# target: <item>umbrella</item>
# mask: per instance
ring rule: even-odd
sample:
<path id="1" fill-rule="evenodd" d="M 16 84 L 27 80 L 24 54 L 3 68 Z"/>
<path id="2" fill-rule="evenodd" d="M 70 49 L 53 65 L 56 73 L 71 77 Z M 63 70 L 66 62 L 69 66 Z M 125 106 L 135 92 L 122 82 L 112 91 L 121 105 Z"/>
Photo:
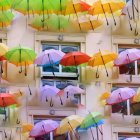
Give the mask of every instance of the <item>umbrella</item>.
<path id="1" fill-rule="evenodd" d="M 6 27 L 10 25 L 12 20 L 13 20 L 14 16 L 12 13 L 13 12 L 7 11 L 3 11 L 5 12 L 0 12 L 0 27 Z"/>
<path id="2" fill-rule="evenodd" d="M 108 74 L 107 69 L 105 64 L 106 64 L 114 60 L 115 60 L 118 55 L 110 51 L 106 50 L 102 51 L 97 52 L 99 53 L 94 54 L 92 58 L 89 60 L 88 65 L 89 66 L 96 67 L 97 66 L 104 65 L 104 66 L 106 70 L 107 75 L 108 77 Z M 98 72 L 98 68 L 97 70 L 96 74 L 96 78 L 98 78 L 98 74 L 97 76 Z"/>
<path id="3" fill-rule="evenodd" d="M 23 122 L 22 125 L 22 132 L 25 133 L 30 132 L 33 127 L 34 126 L 25 122 Z"/>
<path id="4" fill-rule="evenodd" d="M 56 130 L 56 129 L 59 125 L 56 121 L 50 120 L 45 120 L 43 121 L 42 121 L 36 124 L 35 125 L 31 130 L 29 134 L 30 136 L 31 137 L 35 137 L 33 138 L 38 137 L 44 135 Z"/>
<path id="5" fill-rule="evenodd" d="M 70 131 L 73 131 L 73 132 L 78 140 L 78 137 L 74 131 L 73 130 L 74 129 L 78 127 L 82 122 L 84 119 L 80 116 L 76 115 L 72 115 L 70 116 L 69 116 L 63 119 L 60 123 L 60 124 L 56 130 L 56 134 L 62 134 L 66 133 Z"/>
<path id="6" fill-rule="evenodd" d="M 50 103 L 50 107 L 54 107 L 53 106 L 52 98 L 55 97 L 56 95 L 60 90 L 57 88 L 53 86 L 46 85 L 42 87 L 39 89 L 40 96 L 42 100 L 45 96 L 46 100 L 47 103 L 48 101 L 48 97 L 50 97 L 51 99 Z M 60 96 L 61 105 L 63 105 L 61 98 Z"/>
<path id="7" fill-rule="evenodd" d="M 126 140 L 140 140 L 140 138 L 132 137 L 130 138 L 123 139 Z"/>
<path id="8" fill-rule="evenodd" d="M 100 102 L 102 100 L 106 100 L 111 94 L 112 93 L 106 92 L 104 94 L 103 92 L 100 96 Z"/>
<path id="9" fill-rule="evenodd" d="M 92 15 L 95 15 L 104 14 L 106 19 L 107 25 L 109 25 L 107 18 L 106 13 L 111 13 L 114 21 L 115 26 L 116 25 L 116 21 L 115 20 L 114 15 L 113 13 L 119 10 L 123 9 L 123 8 L 125 5 L 125 3 L 120 0 L 114 0 L 116 1 L 112 0 L 100 0 L 98 1 L 93 3 L 93 6 L 90 8 L 89 9 L 88 13 Z"/>
<path id="10" fill-rule="evenodd" d="M 123 102 L 131 98 L 135 95 L 136 92 L 132 89 L 127 87 L 123 87 L 125 88 L 120 88 L 116 90 L 115 89 L 107 99 L 106 102 L 107 105 L 112 105 Z"/>
<path id="11" fill-rule="evenodd" d="M 61 59 L 65 54 L 66 53 L 62 53 L 64 52 L 58 50 L 50 49 L 51 50 L 46 50 L 38 54 L 34 61 L 34 64 L 38 64 L 36 65 L 46 67 L 51 67 L 52 68 L 52 72 L 54 76 L 54 72 L 53 65 L 58 65 Z"/>
<path id="12" fill-rule="evenodd" d="M 22 71 L 22 64 L 24 61 L 25 65 L 25 76 L 27 76 L 26 66 L 26 62 L 33 61 L 36 56 L 36 53 L 31 49 L 27 47 L 22 46 L 19 46 L 15 47 L 9 50 L 4 56 L 9 62 L 16 63 L 20 63 L 21 65 L 21 71 L 18 72 L 21 73 Z"/>
<path id="13" fill-rule="evenodd" d="M 11 8 L 11 4 L 12 0 L 1 0 L 0 3 L 0 11 L 5 11 Z"/>
<path id="14" fill-rule="evenodd" d="M 61 13 L 62 10 L 66 10 L 65 9 L 68 3 L 68 0 L 40 0 L 42 1 L 38 0 L 34 1 L 35 0 L 14 0 L 13 5 L 12 3 L 12 8 L 17 11 L 25 15 L 36 14 L 44 15 L 44 14 Z"/>
<path id="15" fill-rule="evenodd" d="M 97 136 L 97 140 L 99 140 L 98 131 L 99 127 L 98 129 L 97 121 L 98 123 L 103 117 L 103 115 L 97 112 L 90 112 L 85 118 L 80 126 L 80 128 L 86 128 L 92 125 L 96 125 Z M 93 139 L 94 139 L 94 138 L 93 137 Z"/>
<path id="16" fill-rule="evenodd" d="M 69 95 L 74 94 L 79 94 L 77 93 L 83 94 L 85 91 L 82 89 L 76 86 L 68 85 L 70 86 L 68 86 L 63 90 L 61 90 L 61 91 L 57 93 L 57 97 L 58 95 L 61 96 L 65 94 L 66 94 L 68 99 Z"/>
<path id="17" fill-rule="evenodd" d="M 36 15 L 31 22 L 32 23 L 28 25 L 40 31 L 41 30 L 46 30 L 44 29 L 49 30 L 54 29 L 58 30 L 68 28 L 70 26 L 71 20 L 70 21 L 68 16 L 67 16 L 52 14 L 48 15 L 44 15 L 45 19 L 42 23 L 42 20 L 43 16 Z"/>
<path id="18" fill-rule="evenodd" d="M 79 51 L 75 51 L 68 53 L 62 57 L 62 58 L 59 64 L 63 65 L 64 66 L 76 66 L 76 70 L 77 78 L 79 76 L 78 73 L 77 66 L 84 63 L 87 63 L 91 57 L 86 54 Z"/>
<path id="19" fill-rule="evenodd" d="M 120 111 L 124 108 L 122 106 L 115 104 L 113 105 L 112 106 L 112 113 L 115 113 Z"/>
<path id="20" fill-rule="evenodd" d="M 133 101 L 136 102 L 140 102 L 140 89 L 139 87 L 136 93 L 133 98 Z"/>

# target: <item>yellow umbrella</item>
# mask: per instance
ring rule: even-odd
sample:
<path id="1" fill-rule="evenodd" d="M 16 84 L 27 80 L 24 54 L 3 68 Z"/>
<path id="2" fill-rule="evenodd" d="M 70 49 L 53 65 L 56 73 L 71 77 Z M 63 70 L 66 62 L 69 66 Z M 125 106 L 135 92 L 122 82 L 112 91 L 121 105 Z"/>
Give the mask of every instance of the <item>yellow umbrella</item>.
<path id="1" fill-rule="evenodd" d="M 27 66 L 34 63 L 32 62 L 34 61 L 30 61 L 18 62 L 14 62 L 8 61 L 18 67 L 19 66 L 25 66 L 26 65 Z"/>
<path id="2" fill-rule="evenodd" d="M 133 98 L 133 102 L 140 102 L 140 89 L 139 87 L 136 93 Z"/>
<path id="3" fill-rule="evenodd" d="M 114 65 L 114 64 L 111 60 L 111 62 L 105 64 L 105 66 L 103 65 L 99 65 L 98 68 L 101 69 L 105 69 L 105 67 L 108 69 L 112 68 Z"/>
<path id="4" fill-rule="evenodd" d="M 7 51 L 8 53 L 8 48 L 5 44 L 1 43 L 0 44 L 0 56 L 3 56 Z"/>
<path id="5" fill-rule="evenodd" d="M 34 126 L 25 122 L 23 122 L 22 125 L 22 132 L 25 133 L 30 132 L 33 127 Z"/>
<path id="6" fill-rule="evenodd" d="M 111 93 L 107 92 L 106 92 L 102 94 L 101 94 L 99 99 L 101 100 L 99 101 L 105 100 L 109 97 Z"/>
<path id="7" fill-rule="evenodd" d="M 88 13 L 92 15 L 95 15 L 104 14 L 107 22 L 107 25 L 109 25 L 107 18 L 106 12 L 107 13 L 111 13 L 114 20 L 114 24 L 116 25 L 116 22 L 114 16 L 114 12 L 118 11 L 119 10 L 123 9 L 123 7 L 127 4 L 120 0 L 100 0 L 98 1 L 92 4 L 94 5 L 89 9 Z"/>
<path id="8" fill-rule="evenodd" d="M 23 92 L 19 90 L 17 93 L 13 93 L 13 96 L 16 98 L 20 97 L 24 95 L 24 92 Z"/>
<path id="9" fill-rule="evenodd" d="M 92 58 L 89 60 L 88 65 L 89 66 L 96 67 L 97 66 L 104 65 L 104 66 L 106 70 L 107 75 L 108 77 L 108 74 L 107 69 L 105 64 L 106 64 L 114 60 L 115 60 L 118 55 L 119 54 L 116 54 L 110 51 L 106 50 L 102 51 L 97 52 L 99 53 L 94 54 Z M 98 77 L 96 72 L 96 74 L 97 79 Z"/>
<path id="10" fill-rule="evenodd" d="M 62 134 L 66 133 L 70 131 L 74 131 L 72 130 L 76 128 L 80 125 L 81 125 L 81 124 L 84 119 L 85 118 L 80 117 L 82 116 L 74 115 L 70 115 L 72 116 L 69 116 L 65 118 L 61 121 L 59 126 L 56 130 L 56 134 Z M 76 137 L 78 136 L 74 133 Z"/>

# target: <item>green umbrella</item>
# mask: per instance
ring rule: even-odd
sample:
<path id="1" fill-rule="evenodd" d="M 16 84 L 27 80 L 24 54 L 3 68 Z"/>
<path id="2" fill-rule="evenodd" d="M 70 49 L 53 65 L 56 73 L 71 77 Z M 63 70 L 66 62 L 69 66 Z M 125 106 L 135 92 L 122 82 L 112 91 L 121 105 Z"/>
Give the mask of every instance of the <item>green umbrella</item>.
<path id="1" fill-rule="evenodd" d="M 45 14 L 56 13 L 60 11 L 65 10 L 65 8 L 67 5 L 68 0 L 14 0 L 12 6 L 12 8 L 19 12 L 20 12 L 25 15 L 34 14 L 40 14 L 44 15 Z"/>
<path id="2" fill-rule="evenodd" d="M 82 123 L 80 127 L 81 128 L 85 128 L 90 126 L 96 124 L 97 136 L 97 140 L 99 140 L 98 133 L 98 127 L 97 122 L 99 122 L 103 117 L 103 115 L 97 112 L 90 112 L 85 118 Z"/>
<path id="3" fill-rule="evenodd" d="M 45 18 L 44 22 L 42 22 L 42 16 L 35 16 L 35 17 L 32 21 L 30 25 L 32 27 L 38 30 L 49 29 L 56 29 L 58 30 L 68 28 L 71 22 L 69 19 L 69 17 L 67 16 L 52 14 L 50 15 L 45 15 L 44 14 Z"/>
<path id="4" fill-rule="evenodd" d="M 9 11 L 2 11 L 4 12 L 0 12 L 0 27 L 8 27 L 6 26 L 10 25 L 11 22 L 14 17 L 14 15 Z"/>
<path id="5" fill-rule="evenodd" d="M 11 4 L 12 0 L 0 0 L 0 11 L 5 11 L 11 8 Z"/>
<path id="6" fill-rule="evenodd" d="M 22 72 L 22 62 L 25 62 L 25 77 L 27 73 L 26 72 L 26 62 L 28 63 L 29 61 L 33 61 L 37 54 L 31 49 L 27 47 L 22 46 L 18 46 L 16 47 L 15 47 L 9 50 L 4 56 L 8 61 L 12 63 L 16 62 L 20 64 L 21 64 L 20 67 L 21 65 L 21 69 L 20 73 Z"/>

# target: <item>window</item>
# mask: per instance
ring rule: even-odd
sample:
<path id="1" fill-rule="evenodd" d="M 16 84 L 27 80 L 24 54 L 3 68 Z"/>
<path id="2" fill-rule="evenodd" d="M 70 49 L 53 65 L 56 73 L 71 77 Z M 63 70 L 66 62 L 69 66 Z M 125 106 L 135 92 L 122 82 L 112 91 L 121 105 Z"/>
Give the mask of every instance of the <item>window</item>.
<path id="1" fill-rule="evenodd" d="M 53 76 L 52 71 L 56 72 L 55 73 L 55 76 L 60 77 L 74 77 L 78 76 L 76 74 L 76 68 L 74 67 L 66 67 L 58 64 L 58 65 L 53 66 L 53 68 L 51 67 L 43 67 L 41 70 L 41 76 Z M 51 49 L 60 50 L 65 53 L 69 53 L 73 51 L 79 51 L 79 44 L 69 44 L 65 43 L 63 44 L 47 43 L 42 43 L 42 46 L 41 51 L 43 51 Z M 79 73 L 79 68 L 78 71 Z"/>
<path id="2" fill-rule="evenodd" d="M 131 99 L 128 100 L 114 105 L 112 105 L 112 113 L 122 113 L 126 115 L 132 115 L 130 114 L 136 115 L 140 115 L 140 108 L 139 110 L 140 106 L 140 103 L 139 102 L 135 103 L 131 103 Z M 117 89 L 120 88 L 122 88 L 122 86 L 117 85 L 113 85 L 111 92 L 112 92 Z M 128 86 L 131 88 L 136 91 L 137 91 L 138 87 L 136 86 Z"/>
<path id="3" fill-rule="evenodd" d="M 120 74 L 124 74 L 131 75 L 129 74 L 134 75 L 139 75 L 140 73 L 140 61 L 138 60 L 129 64 L 124 65 L 119 67 L 119 72 Z M 119 45 L 118 52 L 118 54 L 121 53 L 121 52 L 127 50 L 125 49 L 130 49 L 135 48 L 140 49 L 140 48 L 137 47 L 139 46 L 135 46 L 131 45 L 133 46 L 127 45 L 129 46 L 125 45 Z"/>

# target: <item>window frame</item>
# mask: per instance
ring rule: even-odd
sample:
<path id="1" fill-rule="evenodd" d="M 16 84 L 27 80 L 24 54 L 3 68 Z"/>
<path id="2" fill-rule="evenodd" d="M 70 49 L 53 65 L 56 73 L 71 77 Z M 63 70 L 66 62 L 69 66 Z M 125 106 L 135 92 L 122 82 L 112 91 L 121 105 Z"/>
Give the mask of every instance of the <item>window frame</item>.
<path id="1" fill-rule="evenodd" d="M 81 50 L 80 45 L 79 43 L 75 43 L 69 42 L 71 43 L 67 42 L 55 42 L 57 41 L 51 42 L 46 42 L 42 41 L 40 45 L 41 45 L 40 48 L 40 52 L 42 52 L 42 44 L 49 44 L 58 45 L 58 48 L 60 49 L 57 49 L 61 51 L 61 46 L 64 45 L 68 45 L 77 46 L 78 47 L 78 51 L 80 51 Z M 62 72 L 62 65 L 59 65 L 59 72 L 55 72 L 55 76 L 60 77 L 77 77 L 76 73 Z M 52 72 L 44 72 L 42 66 L 40 69 L 41 73 L 41 77 L 45 76 L 49 76 L 53 77 L 54 76 Z M 78 69 L 78 73 L 80 74 L 80 67 L 76 68 Z"/>

